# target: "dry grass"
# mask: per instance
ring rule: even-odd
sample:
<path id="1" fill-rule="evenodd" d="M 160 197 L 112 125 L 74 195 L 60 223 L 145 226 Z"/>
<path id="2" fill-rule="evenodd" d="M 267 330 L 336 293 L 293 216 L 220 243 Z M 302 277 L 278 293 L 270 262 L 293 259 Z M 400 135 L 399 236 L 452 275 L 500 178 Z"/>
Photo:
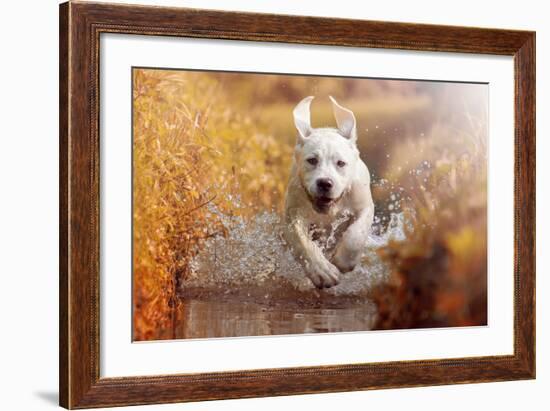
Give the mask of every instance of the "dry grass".
<path id="1" fill-rule="evenodd" d="M 233 105 L 219 90 L 218 80 L 192 73 L 134 70 L 134 106 L 133 185 L 134 207 L 133 212 L 134 242 L 134 340 L 145 340 L 158 337 L 158 330 L 169 329 L 179 302 L 176 296 L 177 282 L 188 274 L 188 263 L 205 239 L 225 229 L 216 216 L 208 212 L 206 205 L 212 203 L 225 213 L 252 213 L 260 209 L 281 208 L 291 156 L 290 149 L 280 145 L 260 128 L 254 118 L 233 109 Z M 237 195 L 246 207 L 237 209 L 233 200 Z"/>

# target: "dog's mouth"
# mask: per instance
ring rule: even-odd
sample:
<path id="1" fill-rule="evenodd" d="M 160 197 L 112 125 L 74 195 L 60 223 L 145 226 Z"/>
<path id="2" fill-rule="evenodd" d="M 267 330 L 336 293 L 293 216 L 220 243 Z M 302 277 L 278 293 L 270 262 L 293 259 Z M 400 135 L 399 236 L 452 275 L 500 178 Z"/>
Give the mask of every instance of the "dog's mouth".
<path id="1" fill-rule="evenodd" d="M 320 213 L 327 213 L 332 205 L 339 200 L 337 199 L 339 198 L 333 198 L 325 196 L 317 196 L 313 198 L 311 198 L 312 204 L 315 210 Z"/>
<path id="2" fill-rule="evenodd" d="M 330 197 L 326 195 L 320 195 L 311 193 L 310 191 L 306 189 L 305 185 L 301 184 L 314 209 L 318 213 L 324 214 L 328 213 L 331 207 L 341 199 L 344 194 L 343 192 L 339 197 Z"/>

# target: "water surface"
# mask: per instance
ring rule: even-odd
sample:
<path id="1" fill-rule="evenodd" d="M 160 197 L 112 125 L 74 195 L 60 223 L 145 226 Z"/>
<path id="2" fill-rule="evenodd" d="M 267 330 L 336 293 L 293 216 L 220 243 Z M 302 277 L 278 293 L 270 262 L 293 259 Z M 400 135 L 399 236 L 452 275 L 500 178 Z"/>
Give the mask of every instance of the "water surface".
<path id="1" fill-rule="evenodd" d="M 373 327 L 376 317 L 375 307 L 372 303 L 366 302 L 342 308 L 300 307 L 295 305 L 275 304 L 260 304 L 256 302 L 246 302 L 215 300 L 200 300 L 188 299 L 183 302 L 177 316 L 175 338 L 180 339 L 253 336 L 295 334 L 325 333 L 369 330 Z"/>

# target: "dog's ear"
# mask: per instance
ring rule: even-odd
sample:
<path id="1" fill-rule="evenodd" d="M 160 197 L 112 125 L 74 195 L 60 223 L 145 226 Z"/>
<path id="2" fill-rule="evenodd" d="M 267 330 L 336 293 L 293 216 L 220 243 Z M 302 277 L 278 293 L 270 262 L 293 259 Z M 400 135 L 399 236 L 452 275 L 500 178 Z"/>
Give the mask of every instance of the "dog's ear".
<path id="1" fill-rule="evenodd" d="M 331 96 L 329 96 L 333 106 L 333 110 L 336 121 L 340 132 L 344 137 L 348 138 L 351 142 L 356 143 L 357 138 L 356 125 L 356 120 L 354 115 L 352 111 L 345 108 L 339 105 L 335 99 Z"/>
<path id="2" fill-rule="evenodd" d="M 312 130 L 311 126 L 310 115 L 310 104 L 314 97 L 312 96 L 308 96 L 299 102 L 293 111 L 294 121 L 299 134 L 299 139 L 301 143 L 305 139 L 310 135 Z"/>

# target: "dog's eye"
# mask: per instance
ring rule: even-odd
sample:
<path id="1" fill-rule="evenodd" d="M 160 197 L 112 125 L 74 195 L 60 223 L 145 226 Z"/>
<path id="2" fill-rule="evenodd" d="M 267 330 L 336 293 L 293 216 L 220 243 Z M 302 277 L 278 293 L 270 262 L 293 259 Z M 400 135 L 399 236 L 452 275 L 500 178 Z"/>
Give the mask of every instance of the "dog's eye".
<path id="1" fill-rule="evenodd" d="M 344 168 L 342 167 L 346 166 L 346 162 L 342 161 L 343 160 L 338 160 L 337 162 L 337 166 L 341 168 Z"/>
<path id="2" fill-rule="evenodd" d="M 318 164 L 318 159 L 314 157 L 307 159 L 307 162 L 312 165 L 314 165 L 314 166 Z"/>

